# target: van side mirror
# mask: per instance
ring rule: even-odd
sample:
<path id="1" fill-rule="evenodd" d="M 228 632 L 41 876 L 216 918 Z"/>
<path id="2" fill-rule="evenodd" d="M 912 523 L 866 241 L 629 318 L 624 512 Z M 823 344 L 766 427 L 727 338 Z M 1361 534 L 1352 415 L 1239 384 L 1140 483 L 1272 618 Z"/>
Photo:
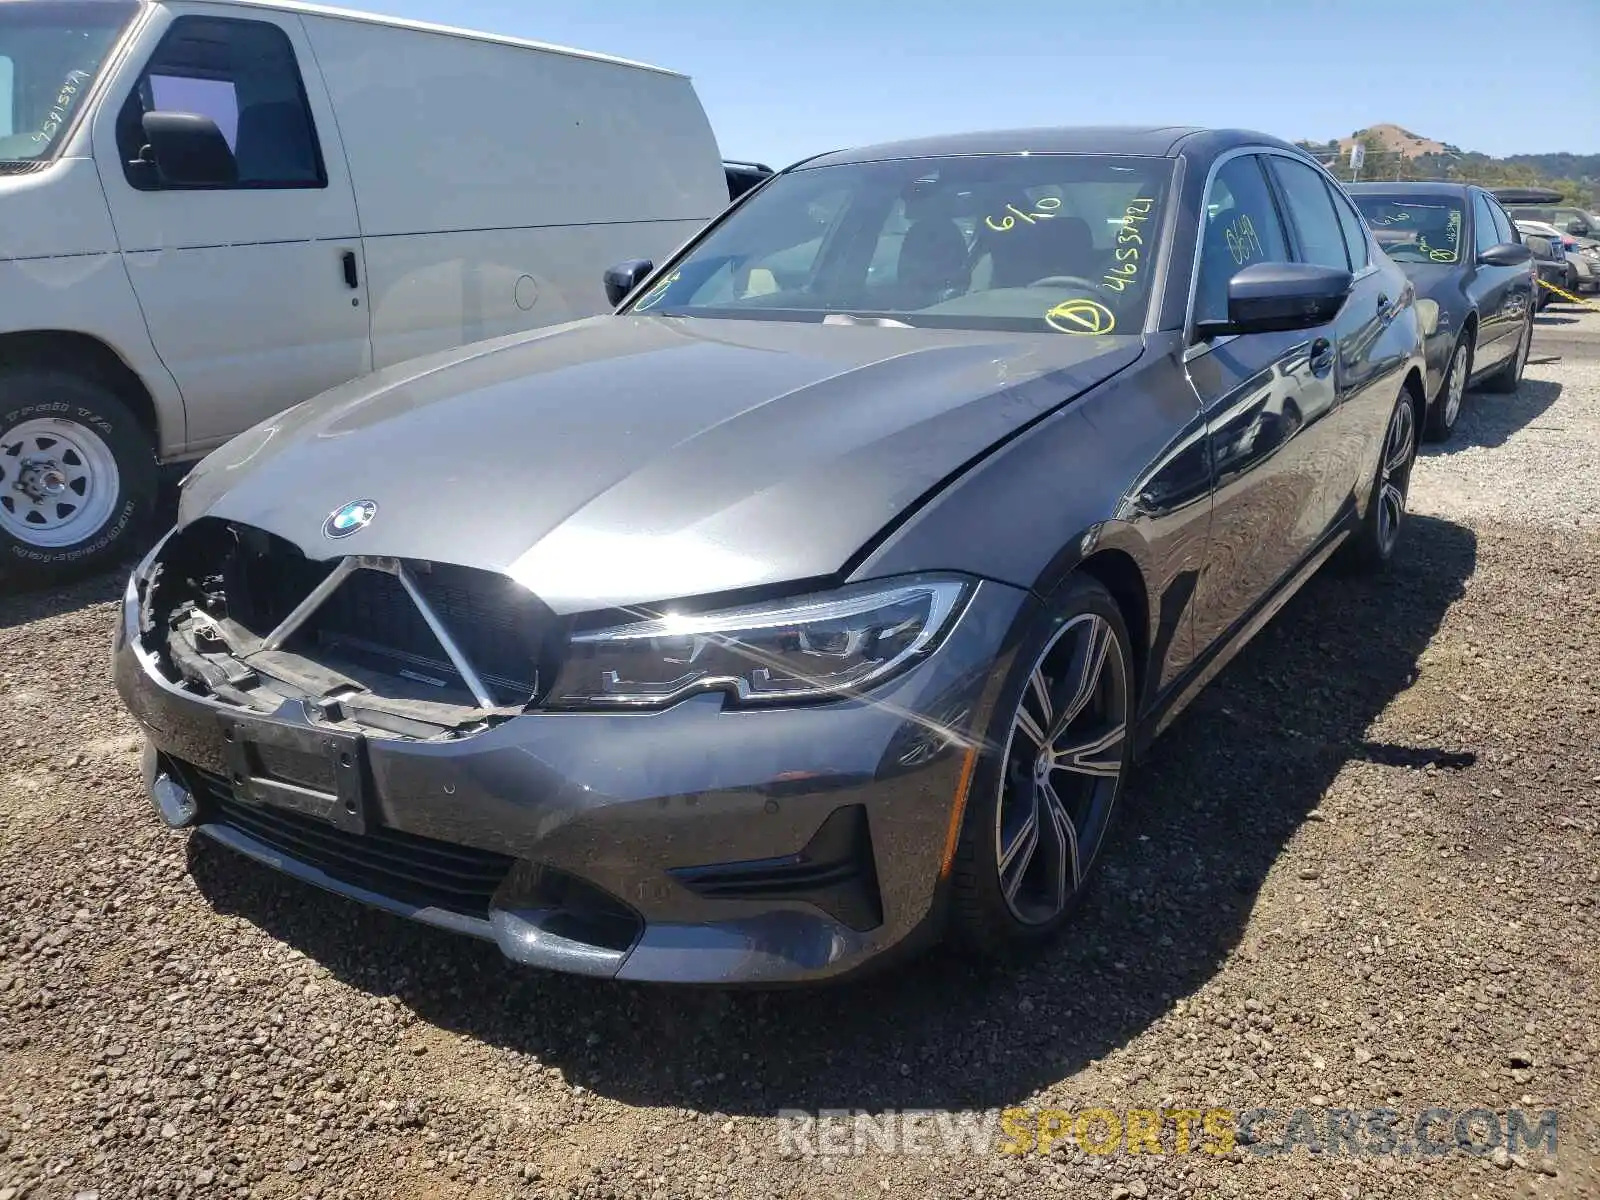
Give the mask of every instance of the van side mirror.
<path id="1" fill-rule="evenodd" d="M 638 259 L 625 261 L 606 270 L 604 274 L 604 283 L 608 302 L 616 306 L 646 278 L 654 268 L 652 260 Z"/>
<path id="2" fill-rule="evenodd" d="M 1478 257 L 1479 264 L 1501 267 L 1513 267 L 1523 265 L 1533 258 L 1532 250 L 1524 244 L 1507 242 L 1495 245 L 1481 253 Z"/>
<path id="3" fill-rule="evenodd" d="M 1573 219 L 1568 222 L 1566 226 L 1566 231 L 1570 234 L 1577 236 L 1591 236 L 1590 227 L 1584 222 L 1578 219 Z"/>
<path id="4" fill-rule="evenodd" d="M 195 113 L 158 111 L 145 113 L 142 118 L 143 133 L 162 183 L 171 186 L 226 186 L 237 183 L 237 169 L 234 155 L 219 127 L 208 117 Z"/>
<path id="5" fill-rule="evenodd" d="M 1232 334 L 1295 331 L 1326 324 L 1338 315 L 1350 293 L 1354 282 L 1350 271 L 1303 263 L 1265 262 L 1248 265 L 1230 278 L 1228 285 L 1228 319 L 1224 322 L 1203 322 L 1195 328 L 1198 338 L 1205 339 Z"/>

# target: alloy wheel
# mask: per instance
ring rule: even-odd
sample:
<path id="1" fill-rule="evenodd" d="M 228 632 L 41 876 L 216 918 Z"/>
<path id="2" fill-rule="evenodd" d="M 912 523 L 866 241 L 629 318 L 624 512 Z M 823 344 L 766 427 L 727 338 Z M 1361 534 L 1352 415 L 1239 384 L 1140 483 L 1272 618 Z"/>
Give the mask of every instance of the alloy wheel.
<path id="1" fill-rule="evenodd" d="M 1041 926 L 1060 917 L 1080 890 L 1103 840 L 1122 774 L 1129 726 L 1129 671 L 1121 645 L 1106 618 L 1094 613 L 1082 613 L 1064 622 L 1041 652 L 1026 682 L 1006 742 L 995 828 L 995 854 L 1001 893 L 1012 916 L 1024 925 Z"/>
<path id="2" fill-rule="evenodd" d="M 1444 425 L 1446 429 L 1453 427 L 1458 417 L 1466 389 L 1468 365 L 1468 348 L 1464 340 L 1455 349 L 1450 366 L 1444 418 Z"/>
<path id="3" fill-rule="evenodd" d="M 120 491 L 120 476 L 114 452 L 100 435 L 87 426 L 68 420 L 32 419 L 21 423 L 0 434 L 0 528 L 21 542 L 40 548 L 57 548 L 74 545 L 93 535 L 111 517 Z"/>
<path id="4" fill-rule="evenodd" d="M 1380 473 L 1377 522 L 1377 538 L 1381 552 L 1386 556 L 1391 553 L 1397 541 L 1405 510 L 1416 435 L 1414 409 L 1409 397 L 1403 394 L 1394 411 L 1385 441 Z"/>

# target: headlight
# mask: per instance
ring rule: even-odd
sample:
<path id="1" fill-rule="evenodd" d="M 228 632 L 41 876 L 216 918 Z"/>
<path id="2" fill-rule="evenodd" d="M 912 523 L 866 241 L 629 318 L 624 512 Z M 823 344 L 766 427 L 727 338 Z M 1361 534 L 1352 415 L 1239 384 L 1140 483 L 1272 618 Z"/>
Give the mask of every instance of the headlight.
<path id="1" fill-rule="evenodd" d="M 724 688 L 748 703 L 766 703 L 852 694 L 875 685 L 929 653 L 953 625 L 967 597 L 970 584 L 960 579 L 920 577 L 853 587 L 802 598 L 709 613 L 668 614 L 647 621 L 576 634 L 571 640 L 566 662 L 548 700 L 557 707 L 664 705 L 693 692 Z"/>

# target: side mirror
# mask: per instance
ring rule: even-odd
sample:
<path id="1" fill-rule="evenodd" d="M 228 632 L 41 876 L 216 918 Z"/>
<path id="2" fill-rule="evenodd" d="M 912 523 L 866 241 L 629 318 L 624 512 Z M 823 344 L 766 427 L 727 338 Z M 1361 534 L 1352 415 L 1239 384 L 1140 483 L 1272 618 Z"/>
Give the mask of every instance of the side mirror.
<path id="1" fill-rule="evenodd" d="M 1487 249 L 1478 256 L 1478 262 L 1484 265 L 1500 267 L 1513 267 L 1520 266 L 1530 261 L 1533 256 L 1531 249 L 1523 243 L 1501 243 Z"/>
<path id="2" fill-rule="evenodd" d="M 646 278 L 654 268 L 652 260 L 636 259 L 623 262 L 606 270 L 604 274 L 604 284 L 609 303 L 616 306 Z"/>
<path id="3" fill-rule="evenodd" d="M 237 169 L 234 156 L 224 136 L 214 121 L 200 114 L 156 111 L 143 114 L 142 129 L 162 183 L 177 186 L 225 186 L 237 183 Z"/>
<path id="4" fill-rule="evenodd" d="M 1573 219 L 1567 223 L 1566 228 L 1567 233 L 1577 236 L 1590 236 L 1590 227 L 1584 222 L 1577 219 Z"/>
<path id="5" fill-rule="evenodd" d="M 1228 321 L 1202 323 L 1196 329 L 1202 339 L 1226 335 L 1303 330 L 1327 323 L 1338 315 L 1351 291 L 1354 279 L 1349 271 L 1302 263 L 1268 262 L 1249 265 L 1233 275 L 1228 284 Z"/>

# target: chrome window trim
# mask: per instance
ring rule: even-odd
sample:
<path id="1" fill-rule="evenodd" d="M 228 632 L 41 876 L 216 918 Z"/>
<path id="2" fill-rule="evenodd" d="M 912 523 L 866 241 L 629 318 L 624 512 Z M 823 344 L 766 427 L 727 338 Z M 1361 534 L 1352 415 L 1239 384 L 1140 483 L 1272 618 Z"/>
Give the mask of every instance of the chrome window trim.
<path id="1" fill-rule="evenodd" d="M 1237 158 L 1249 155 L 1281 157 L 1309 166 L 1343 194 L 1343 189 L 1336 178 L 1321 165 L 1308 157 L 1271 145 L 1250 144 L 1233 148 L 1215 157 L 1207 173 L 1201 199 L 1201 206 L 1191 264 L 1191 272 L 1183 328 L 1185 348 L 1181 361 L 1188 363 L 1208 353 L 1214 346 L 1226 345 L 1239 335 L 1231 335 L 1204 343 L 1194 342 L 1194 306 L 1197 298 L 1199 266 L 1205 238 L 1205 212 L 1211 189 L 1222 166 Z M 1371 232 L 1357 208 L 1356 213 L 1368 242 L 1368 263 L 1361 271 L 1353 273 L 1353 281 L 1359 281 L 1378 269 Z M 1286 217 L 1284 232 L 1286 241 L 1292 240 Z M 1269 180 L 1270 187 L 1277 188 L 1276 180 Z M 1351 203 L 1345 194 L 1345 202 Z"/>

